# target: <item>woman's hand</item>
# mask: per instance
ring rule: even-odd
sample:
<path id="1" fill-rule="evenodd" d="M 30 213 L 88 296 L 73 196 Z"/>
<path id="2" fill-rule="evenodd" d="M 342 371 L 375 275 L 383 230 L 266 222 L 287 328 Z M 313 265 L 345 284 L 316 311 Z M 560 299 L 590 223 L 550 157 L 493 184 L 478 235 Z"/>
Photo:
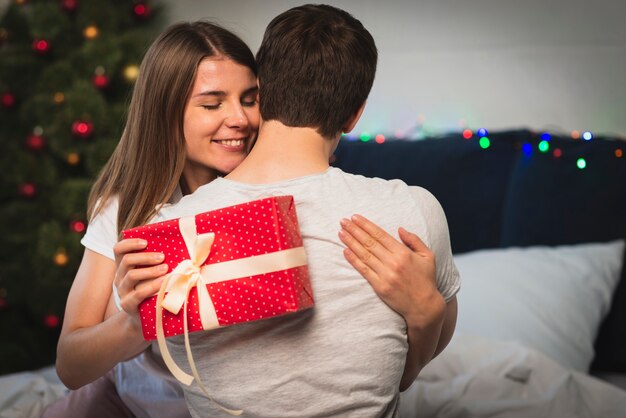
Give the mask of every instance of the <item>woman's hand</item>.
<path id="1" fill-rule="evenodd" d="M 114 247 L 114 252 L 117 266 L 114 280 L 114 284 L 117 288 L 121 307 L 127 313 L 138 317 L 139 305 L 143 300 L 157 293 L 160 287 L 163 277 L 168 272 L 168 265 L 162 264 L 164 257 L 163 253 L 147 252 L 136 252 L 146 248 L 147 244 L 145 240 L 132 238 L 119 241 Z"/>
<path id="2" fill-rule="evenodd" d="M 402 243 L 362 216 L 354 215 L 351 220 L 341 220 L 342 229 L 339 233 L 340 238 L 347 247 L 343 253 L 350 263 L 371 285 L 379 297 L 392 309 L 399 313 L 405 320 L 407 328 L 408 352 L 399 388 L 402 392 L 411 385 L 421 370 L 436 354 L 449 308 L 436 286 L 436 262 L 434 253 L 415 235 L 402 228 L 398 230 Z"/>
<path id="3" fill-rule="evenodd" d="M 436 288 L 436 261 L 433 253 L 418 236 L 409 232 L 402 228 L 398 230 L 402 243 L 397 240 L 372 222 L 360 215 L 355 215 L 349 220 L 344 218 L 341 222 L 342 229 L 338 235 L 347 248 L 343 251 L 347 260 L 371 285 L 380 298 L 390 307 L 404 317 L 408 325 L 423 323 L 438 317 L 445 311 L 445 302 Z"/>

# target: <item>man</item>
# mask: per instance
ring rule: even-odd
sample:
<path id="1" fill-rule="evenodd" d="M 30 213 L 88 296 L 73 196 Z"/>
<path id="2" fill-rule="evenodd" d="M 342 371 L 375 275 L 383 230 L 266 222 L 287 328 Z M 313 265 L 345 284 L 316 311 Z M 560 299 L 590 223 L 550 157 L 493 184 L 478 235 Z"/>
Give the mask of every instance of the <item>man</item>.
<path id="1" fill-rule="evenodd" d="M 316 307 L 294 315 L 232 326 L 190 336 L 198 370 L 216 402 L 228 408 L 244 409 L 246 416 L 271 417 L 304 417 L 327 416 L 391 417 L 397 414 L 399 391 L 408 387 L 426 363 L 446 346 L 452 334 L 456 318 L 455 294 L 459 287 L 458 274 L 452 260 L 445 217 L 437 201 L 424 189 L 408 187 L 404 182 L 364 178 L 330 167 L 328 162 L 343 132 L 348 132 L 357 124 L 374 79 L 377 57 L 376 45 L 368 31 L 348 13 L 327 5 L 306 5 L 283 12 L 269 24 L 258 52 L 261 124 L 257 142 L 245 161 L 229 175 L 209 183 L 173 206 L 163 208 L 159 220 L 171 219 L 274 195 L 293 195 L 308 260 Z M 195 384 L 184 389 L 192 416 L 223 416 L 223 410 L 206 398 Z M 436 281 L 423 279 L 419 257 L 437 258 Z M 186 358 L 182 336 L 167 341 L 178 364 L 185 364 Z M 408 249 L 382 230 L 393 231 L 401 224 L 422 237 L 433 253 L 416 237 L 402 230 L 399 237 L 413 248 Z M 383 227 L 381 231 L 364 217 L 345 219 L 358 212 Z M 343 243 L 349 247 L 344 258 Z"/>

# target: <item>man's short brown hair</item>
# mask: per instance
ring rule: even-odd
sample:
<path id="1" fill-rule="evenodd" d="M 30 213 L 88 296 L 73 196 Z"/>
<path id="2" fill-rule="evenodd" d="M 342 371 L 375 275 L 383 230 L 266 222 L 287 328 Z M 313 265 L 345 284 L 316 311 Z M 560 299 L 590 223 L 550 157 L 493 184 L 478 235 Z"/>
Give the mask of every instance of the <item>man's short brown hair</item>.
<path id="1" fill-rule="evenodd" d="M 344 125 L 366 100 L 373 84 L 377 61 L 377 50 L 372 36 L 358 20 L 345 11 L 326 5 L 305 5 L 290 9 L 273 19 L 267 27 L 257 57 L 260 94 L 260 111 L 264 121 L 275 120 L 292 127 L 313 127 L 324 137 L 332 137 L 339 133 Z"/>

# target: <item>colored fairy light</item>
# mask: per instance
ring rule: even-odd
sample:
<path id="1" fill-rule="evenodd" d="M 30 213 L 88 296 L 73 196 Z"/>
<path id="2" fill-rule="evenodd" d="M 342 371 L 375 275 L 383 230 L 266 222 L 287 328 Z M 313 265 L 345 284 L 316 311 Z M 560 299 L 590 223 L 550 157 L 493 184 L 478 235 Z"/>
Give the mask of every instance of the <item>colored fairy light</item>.
<path id="1" fill-rule="evenodd" d="M 571 136 L 573 139 L 577 139 L 580 138 L 580 133 L 577 131 L 575 130 L 571 132 Z"/>
<path id="2" fill-rule="evenodd" d="M 623 152 L 621 148 L 617 148 L 619 149 L 616 149 L 614 153 L 616 158 L 622 158 L 623 154 Z"/>
<path id="3" fill-rule="evenodd" d="M 469 129 L 465 129 L 462 134 L 465 139 L 469 139 L 473 136 L 473 132 Z"/>
<path id="4" fill-rule="evenodd" d="M 585 169 L 587 165 L 586 161 L 583 157 L 577 159 L 576 164 L 579 169 Z"/>
<path id="5" fill-rule="evenodd" d="M 529 143 L 524 143 L 522 146 L 522 150 L 526 155 L 530 156 L 532 153 L 532 145 Z"/>
<path id="6" fill-rule="evenodd" d="M 44 317 L 43 321 L 46 327 L 51 328 L 55 328 L 59 326 L 60 322 L 59 317 L 55 315 L 51 314 L 45 316 Z"/>
<path id="7" fill-rule="evenodd" d="M 592 139 L 593 137 L 592 133 L 588 131 L 585 131 L 582 136 L 584 140 L 588 141 Z"/>
<path id="8" fill-rule="evenodd" d="M 362 142 L 366 142 L 370 141 L 371 137 L 371 135 L 367 132 L 362 132 L 360 136 L 360 139 Z"/>
<path id="9" fill-rule="evenodd" d="M 381 144 L 385 142 L 385 136 L 381 134 L 377 134 L 375 138 L 376 143 Z"/>
<path id="10" fill-rule="evenodd" d="M 50 49 L 50 44 L 47 40 L 43 39 L 37 39 L 33 41 L 32 47 L 34 51 L 42 55 L 45 55 Z"/>
<path id="11" fill-rule="evenodd" d="M 70 230 L 76 233 L 80 233 L 84 232 L 86 228 L 86 224 L 83 221 L 77 220 L 70 222 Z"/>
<path id="12" fill-rule="evenodd" d="M 486 137 L 488 135 L 488 131 L 485 129 L 483 128 L 481 128 L 477 130 L 477 135 L 480 137 Z"/>
<path id="13" fill-rule="evenodd" d="M 539 142 L 538 147 L 539 151 L 543 153 L 546 153 L 549 149 L 550 146 L 548 141 L 547 140 L 543 140 Z"/>
<path id="14" fill-rule="evenodd" d="M 559 148 L 555 148 L 553 152 L 553 156 L 556 158 L 560 158 L 562 155 L 562 150 Z"/>
<path id="15" fill-rule="evenodd" d="M 479 141 L 479 144 L 482 149 L 486 149 L 490 147 L 490 141 L 488 137 L 487 136 L 483 136 Z"/>
<path id="16" fill-rule="evenodd" d="M 544 141 L 550 141 L 551 139 L 551 135 L 547 132 L 545 132 L 541 134 L 541 139 Z"/>

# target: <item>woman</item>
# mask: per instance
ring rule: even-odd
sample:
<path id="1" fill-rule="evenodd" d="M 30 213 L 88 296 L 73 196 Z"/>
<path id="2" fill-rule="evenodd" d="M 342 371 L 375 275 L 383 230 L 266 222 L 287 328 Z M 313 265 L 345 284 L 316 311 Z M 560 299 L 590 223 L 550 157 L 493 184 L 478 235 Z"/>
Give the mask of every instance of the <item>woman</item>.
<path id="1" fill-rule="evenodd" d="M 189 416 L 180 389 L 148 342 L 143 340 L 138 313 L 138 303 L 158 290 L 161 275 L 168 269 L 156 253 L 131 253 L 146 246 L 139 240 L 124 240 L 116 244 L 120 230 L 149 222 L 160 206 L 178 200 L 184 194 L 191 193 L 198 187 L 233 169 L 244 159 L 247 149 L 252 146 L 259 122 L 257 103 L 256 67 L 252 53 L 240 39 L 226 30 L 205 22 L 174 24 L 154 42 L 144 58 L 132 97 L 125 129 L 119 144 L 95 183 L 89 201 L 90 226 L 82 242 L 86 249 L 69 296 L 57 354 L 57 371 L 63 382 L 72 389 L 85 388 L 75 392 L 67 399 L 49 408 L 43 417 L 60 416 L 71 407 L 72 416 L 88 415 L 93 417 L 97 411 L 105 416 Z M 111 296 L 114 281 L 122 298 L 120 312 L 114 305 Z M 90 409 L 88 400 L 97 400 L 97 408 Z M 354 266 L 358 261 L 353 256 L 351 262 Z M 429 265 L 434 265 L 434 260 L 428 259 Z"/>
<path id="2" fill-rule="evenodd" d="M 122 229 L 147 223 L 154 215 L 160 205 L 177 200 L 219 175 L 229 172 L 241 162 L 254 139 L 259 123 L 257 104 L 256 66 L 252 52 L 239 38 L 224 29 L 206 22 L 173 24 L 150 47 L 143 61 L 130 104 L 126 126 L 119 144 L 94 185 L 89 200 L 90 226 L 83 240 L 86 250 L 68 298 L 66 313 L 57 351 L 57 371 L 65 385 L 75 390 L 104 375 L 119 362 L 133 358 L 151 346 L 142 337 L 139 317 L 113 308 L 110 299 L 116 268 L 113 247 Z M 178 385 L 160 363 L 160 358 L 149 350 L 129 363 L 124 363 L 115 369 L 116 387 L 126 404 L 137 416 L 154 415 L 150 410 L 169 416 L 180 416 L 180 405 L 184 416 L 188 416 Z M 138 270 L 141 274 L 159 273 L 161 267 Z M 160 393 L 157 399 L 147 397 L 153 389 Z M 96 385 L 111 387 L 106 378 Z"/>

